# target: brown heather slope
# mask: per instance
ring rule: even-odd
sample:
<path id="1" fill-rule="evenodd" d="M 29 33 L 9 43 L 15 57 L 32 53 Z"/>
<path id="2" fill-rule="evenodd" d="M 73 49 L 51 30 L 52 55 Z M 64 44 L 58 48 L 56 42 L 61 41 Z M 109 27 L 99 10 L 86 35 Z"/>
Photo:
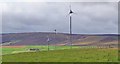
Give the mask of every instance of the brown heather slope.
<path id="1" fill-rule="evenodd" d="M 14 46 L 25 45 L 48 45 L 47 38 L 48 40 L 48 35 L 50 40 L 49 44 L 52 45 L 70 45 L 69 36 L 71 35 L 64 33 L 59 33 L 55 34 L 55 33 L 39 32 L 32 32 L 30 33 L 16 33 L 2 34 L 2 45 L 6 46 L 5 45 L 9 46 L 7 45 L 11 46 L 16 45 Z M 118 41 L 118 35 L 114 34 L 95 34 L 91 35 L 87 34 L 72 34 L 72 44 L 75 45 L 87 46 L 87 45 L 91 46 L 89 45 L 109 45 L 107 44 L 112 45 L 117 45 Z"/>

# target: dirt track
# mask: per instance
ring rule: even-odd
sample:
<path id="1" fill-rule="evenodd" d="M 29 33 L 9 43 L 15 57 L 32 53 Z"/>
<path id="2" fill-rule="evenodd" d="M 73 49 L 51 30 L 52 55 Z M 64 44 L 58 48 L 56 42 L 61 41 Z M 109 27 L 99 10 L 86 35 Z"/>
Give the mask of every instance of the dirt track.
<path id="1" fill-rule="evenodd" d="M 26 46 L 0 46 L 0 47 L 5 48 L 21 48 Z"/>

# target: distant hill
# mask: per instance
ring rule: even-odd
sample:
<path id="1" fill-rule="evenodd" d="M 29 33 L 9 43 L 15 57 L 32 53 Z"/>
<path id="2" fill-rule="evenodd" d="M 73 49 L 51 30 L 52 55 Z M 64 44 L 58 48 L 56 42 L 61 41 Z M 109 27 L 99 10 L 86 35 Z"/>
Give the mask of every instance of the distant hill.
<path id="1" fill-rule="evenodd" d="M 39 32 L 33 32 L 29 33 L 14 33 L 4 34 L 0 34 L 3 36 L 1 37 L 0 38 L 2 38 L 2 45 L 10 45 L 8 46 L 17 45 L 48 45 L 48 38 L 49 40 L 49 44 L 52 45 L 70 45 L 70 37 L 69 37 L 70 35 L 66 33 L 60 33 L 54 34 L 56 33 Z M 116 34 L 90 34 L 92 35 L 88 34 L 72 34 L 71 41 L 72 39 L 72 45 L 79 45 L 83 46 L 92 45 L 117 45 L 118 43 L 118 35 Z"/>

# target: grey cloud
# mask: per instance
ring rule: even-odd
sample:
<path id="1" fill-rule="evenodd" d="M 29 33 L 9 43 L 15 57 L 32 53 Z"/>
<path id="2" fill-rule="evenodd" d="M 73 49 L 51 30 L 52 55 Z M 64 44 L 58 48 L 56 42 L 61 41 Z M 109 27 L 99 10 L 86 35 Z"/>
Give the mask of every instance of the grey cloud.
<path id="1" fill-rule="evenodd" d="M 56 29 L 60 32 L 69 32 L 69 18 L 68 14 L 69 10 L 69 3 L 61 2 L 63 3 L 54 3 L 56 2 L 48 3 L 44 3 L 40 2 L 42 3 L 8 3 L 8 5 L 9 9 L 7 11 L 3 11 L 3 32 L 35 32 L 33 31 L 41 32 L 48 31 L 50 32 Z M 117 33 L 118 28 L 117 19 L 117 3 L 89 3 L 91 2 L 85 3 L 81 3 L 83 2 L 78 3 L 74 2 L 76 3 L 70 3 L 72 4 L 72 8 L 75 13 L 72 18 L 73 20 L 73 33 Z"/>

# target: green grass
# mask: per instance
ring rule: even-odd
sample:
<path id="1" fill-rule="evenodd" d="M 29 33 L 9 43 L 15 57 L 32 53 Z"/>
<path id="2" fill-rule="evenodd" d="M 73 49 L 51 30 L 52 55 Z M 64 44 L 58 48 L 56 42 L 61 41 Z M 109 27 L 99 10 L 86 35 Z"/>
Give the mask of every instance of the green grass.
<path id="1" fill-rule="evenodd" d="M 48 50 L 48 46 L 34 46 L 30 45 L 32 46 L 25 46 L 21 48 L 2 48 L 2 55 L 8 54 L 12 54 L 24 52 L 29 52 L 30 47 L 31 48 L 36 48 L 41 50 L 39 51 L 47 51 Z M 57 50 L 70 49 L 70 46 L 49 46 L 49 49 L 52 50 Z M 80 48 L 78 46 L 74 46 L 71 48 Z"/>
<path id="2" fill-rule="evenodd" d="M 15 51 L 25 51 L 25 48 L 2 48 L 2 55 L 9 54 L 11 54 Z"/>
<path id="3" fill-rule="evenodd" d="M 34 52 L 28 52 L 13 54 L 3 55 L 2 57 L 2 61 L 5 62 L 117 62 L 118 58 L 118 53 L 117 49 L 106 49 L 90 48 L 77 48 L 75 49 L 69 49 L 59 50 L 61 49 L 57 50 L 46 51 Z"/>

